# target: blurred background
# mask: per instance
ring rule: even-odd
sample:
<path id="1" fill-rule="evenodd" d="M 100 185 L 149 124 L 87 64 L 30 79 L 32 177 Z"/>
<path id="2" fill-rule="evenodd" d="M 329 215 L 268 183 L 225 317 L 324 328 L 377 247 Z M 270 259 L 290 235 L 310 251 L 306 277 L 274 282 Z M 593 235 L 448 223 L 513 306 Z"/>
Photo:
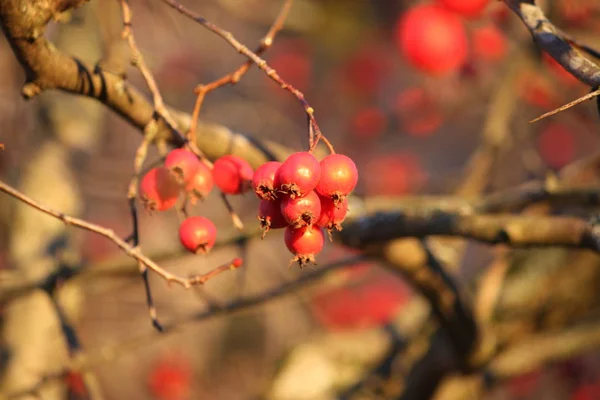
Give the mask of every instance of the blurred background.
<path id="1" fill-rule="evenodd" d="M 77 332 L 83 361 L 94 375 L 92 381 L 106 399 L 329 399 L 361 379 L 386 353 L 393 338 L 415 328 L 428 312 L 427 303 L 399 276 L 386 270 L 376 260 L 362 261 L 264 305 L 187 324 L 161 336 L 152 329 L 148 318 L 143 284 L 135 263 L 122 255 L 112 243 L 96 235 L 68 228 L 2 195 L 0 202 L 0 319 L 3 332 L 1 364 L 6 390 L 40 380 L 39 398 L 64 398 L 66 382 L 70 398 L 85 398 L 81 378 L 76 372 L 56 378 L 69 355 L 56 349 L 61 336 L 49 304 L 26 291 L 7 291 L 16 282 L 37 282 L 59 267 L 80 272 L 55 288 L 56 304 Z M 459 18 L 469 43 L 466 58 L 451 72 L 433 75 L 413 65 L 402 51 L 399 24 L 404 15 L 425 2 L 392 0 L 296 0 L 283 29 L 264 58 L 282 77 L 302 91 L 315 110 L 321 128 L 339 152 L 352 156 L 361 175 L 355 194 L 364 197 L 454 193 L 461 183 L 472 156 L 484 142 L 495 146 L 494 166 L 481 190 L 494 191 L 548 176 L 571 162 L 592 155 L 599 144 L 597 111 L 593 101 L 532 125 L 527 121 L 582 95 L 589 90 L 536 48 L 526 29 L 501 1 L 491 1 L 477 18 Z M 19 95 L 25 77 L 5 39 L 0 40 L 0 141 L 7 147 L 0 155 L 0 178 L 53 208 L 111 228 L 124 237 L 130 233 L 131 224 L 126 194 L 141 133 L 95 101 L 50 91 L 27 103 Z M 149 275 L 160 319 L 166 322 L 185 320 L 208 306 L 259 293 L 307 274 L 291 264 L 279 230 L 265 237 L 238 238 L 216 193 L 191 211 L 215 220 L 220 245 L 207 256 L 185 255 L 177 238 L 178 215 L 174 212 L 151 215 L 140 212 L 142 251 L 170 271 L 183 275 L 208 271 L 234 257 L 244 257 L 244 268 L 220 275 L 203 286 L 186 291 Z M 219 38 L 158 1 L 132 0 L 133 28 L 139 46 L 156 79 L 166 104 L 191 113 L 195 98 L 193 87 L 233 71 L 245 60 Z M 200 118 L 260 140 L 269 140 L 299 151 L 307 147 L 306 118 L 297 100 L 253 67 L 239 84 L 208 94 Z M 589 351 L 491 385 L 481 399 L 600 399 L 600 359 L 597 353 Z M 66 21 L 50 24 L 46 34 L 58 48 L 94 65 L 108 49 L 128 51 L 112 44 L 119 38 L 122 22 L 117 1 L 93 0 L 73 12 Z M 280 0 L 181 1 L 226 30 L 250 48 L 256 47 L 280 10 Z M 540 1 L 553 22 L 591 46 L 599 48 L 600 4 L 593 0 Z M 600 275 L 588 265 L 585 291 L 568 291 L 573 307 L 560 323 L 594 315 Z M 468 290 L 496 253 L 493 248 L 471 244 L 459 268 L 451 272 Z M 531 288 L 544 289 L 537 280 L 525 295 L 508 296 L 499 308 L 520 309 L 533 302 L 537 310 L 553 308 L 552 296 L 533 296 Z M 247 227 L 256 228 L 257 199 L 250 193 L 231 200 Z M 328 242 L 314 269 L 354 256 L 354 251 Z M 550 250 L 555 284 L 572 259 L 558 250 Z M 540 328 L 529 316 L 522 326 L 510 319 L 510 328 L 525 335 Z M 129 66 L 126 78 L 139 89 L 147 90 L 138 71 Z M 494 117 L 509 114 L 503 129 L 494 129 Z M 160 154 L 152 148 L 146 166 L 160 161 Z M 524 271 L 513 279 L 528 279 Z"/>

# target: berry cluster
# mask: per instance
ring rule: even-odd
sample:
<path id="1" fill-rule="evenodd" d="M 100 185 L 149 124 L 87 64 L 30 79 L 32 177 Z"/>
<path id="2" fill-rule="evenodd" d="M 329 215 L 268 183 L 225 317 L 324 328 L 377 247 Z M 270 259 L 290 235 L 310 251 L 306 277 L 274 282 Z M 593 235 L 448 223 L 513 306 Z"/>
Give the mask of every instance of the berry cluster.
<path id="1" fill-rule="evenodd" d="M 261 200 L 258 217 L 264 235 L 271 229 L 286 228 L 284 238 L 286 246 L 295 256 L 294 261 L 298 261 L 301 267 L 315 261 L 314 257 L 321 251 L 324 244 L 323 228 L 329 231 L 341 229 L 341 225 L 348 211 L 347 195 L 355 188 L 358 180 L 358 172 L 354 163 L 347 155 L 333 154 L 326 157 L 320 162 L 309 152 L 299 152 L 289 156 L 284 162 L 267 162 L 257 169 L 252 180 L 252 189 Z"/>
<path id="2" fill-rule="evenodd" d="M 164 211 L 175 206 L 182 192 L 192 204 L 207 197 L 215 185 L 225 194 L 241 194 L 249 189 L 253 173 L 253 169 L 248 162 L 236 156 L 228 155 L 220 158 L 210 167 L 200 161 L 196 155 L 187 149 L 175 149 L 170 152 L 165 159 L 164 166 L 154 168 L 147 172 L 140 184 L 141 199 L 147 211 Z M 187 250 L 193 253 L 207 254 L 215 244 L 217 231 L 215 225 L 210 219 L 200 216 L 193 216 L 185 219 L 181 224 L 179 230 L 179 237 L 182 244 Z"/>
<path id="3" fill-rule="evenodd" d="M 163 211 L 174 207 L 182 191 L 192 204 L 206 197 L 215 185 L 224 193 L 229 195 L 242 194 L 252 189 L 261 200 L 259 207 L 258 216 L 264 236 L 270 229 L 286 228 L 284 236 L 286 245 L 301 266 L 314 261 L 315 255 L 321 251 L 324 244 L 323 230 L 341 230 L 341 225 L 348 211 L 347 195 L 355 188 L 358 178 L 357 167 L 348 156 L 333 153 L 319 162 L 310 152 L 299 152 L 291 155 L 283 163 L 274 161 L 263 164 L 255 172 L 247 161 L 233 155 L 227 155 L 218 159 L 211 168 L 201 162 L 195 154 L 185 149 L 175 149 L 168 154 L 163 165 L 152 169 L 143 177 L 140 187 L 142 201 L 147 211 Z M 193 216 L 185 219 L 180 225 L 179 235 L 182 245 L 192 253 L 207 254 L 216 242 L 216 227 L 210 219 L 200 216 Z"/>

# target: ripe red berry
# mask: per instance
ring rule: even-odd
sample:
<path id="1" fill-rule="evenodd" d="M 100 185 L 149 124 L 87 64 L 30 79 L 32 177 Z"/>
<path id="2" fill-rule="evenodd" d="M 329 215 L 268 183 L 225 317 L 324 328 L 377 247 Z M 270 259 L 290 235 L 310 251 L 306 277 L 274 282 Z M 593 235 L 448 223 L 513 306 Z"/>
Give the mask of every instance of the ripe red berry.
<path id="1" fill-rule="evenodd" d="M 216 228 L 213 222 L 207 218 L 199 216 L 194 217 L 189 217 L 181 223 L 179 230 L 179 235 L 182 245 L 190 252 L 198 254 L 208 254 L 216 242 Z"/>
<path id="2" fill-rule="evenodd" d="M 195 173 L 189 182 L 185 185 L 185 190 L 189 195 L 193 204 L 199 199 L 202 200 L 208 196 L 211 191 L 213 187 L 214 183 L 212 172 L 206 165 L 200 163 Z"/>
<path id="3" fill-rule="evenodd" d="M 163 167 L 156 167 L 147 172 L 140 184 L 141 199 L 147 211 L 163 211 L 172 207 L 176 204 L 180 190 L 178 183 L 172 177 L 169 171 Z"/>
<path id="4" fill-rule="evenodd" d="M 485 8 L 489 2 L 489 0 L 438 0 L 439 3 L 444 7 L 449 10 L 459 14 L 465 17 L 476 18 L 480 16 Z"/>
<path id="5" fill-rule="evenodd" d="M 468 42 L 465 27 L 457 16 L 438 6 L 428 5 L 422 5 L 413 8 L 402 15 L 397 24 L 395 36 L 400 50 L 410 63 L 418 69 L 431 74 L 441 75 L 457 71 L 465 62 L 467 58 Z"/>
<path id="6" fill-rule="evenodd" d="M 316 188 L 320 178 L 320 165 L 317 159 L 311 154 L 307 152 L 299 152 L 293 154 L 286 159 L 279 169 L 276 176 L 276 185 L 279 190 L 290 195 L 291 198 L 303 196 Z"/>
<path id="7" fill-rule="evenodd" d="M 165 160 L 164 165 L 169 171 L 171 171 L 176 180 L 181 184 L 187 184 L 193 177 L 201 163 L 196 155 L 190 151 L 185 149 L 175 149 L 170 151 Z"/>
<path id="8" fill-rule="evenodd" d="M 275 187 L 275 176 L 282 163 L 277 161 L 271 161 L 265 163 L 258 167 L 253 176 L 252 183 L 252 187 L 259 198 L 268 200 L 272 200 L 276 198 Z"/>
<path id="9" fill-rule="evenodd" d="M 281 201 L 281 213 L 288 224 L 296 228 L 304 226 L 310 226 L 320 218 L 321 212 L 321 203 L 319 197 L 315 191 L 312 191 L 302 197 L 298 197 L 292 198 L 288 196 L 284 197 Z"/>
<path id="10" fill-rule="evenodd" d="M 322 249 L 324 244 L 324 236 L 322 230 L 316 226 L 308 227 L 308 226 L 296 229 L 291 226 L 288 226 L 285 231 L 284 240 L 287 247 L 296 257 L 291 261 L 297 261 L 301 268 L 310 262 L 315 263 L 315 255 L 319 253 Z"/>
<path id="11" fill-rule="evenodd" d="M 341 225 L 345 218 L 348 212 L 348 205 L 347 198 L 344 198 L 336 204 L 332 198 L 320 196 L 321 206 L 321 213 L 319 218 L 315 224 L 322 227 L 329 231 L 336 230 L 343 230 Z"/>
<path id="12" fill-rule="evenodd" d="M 261 200 L 259 207 L 258 218 L 260 222 L 260 226 L 263 231 L 262 236 L 263 238 L 270 229 L 278 229 L 286 227 L 288 224 L 284 218 L 281 212 L 281 200 Z"/>
<path id="13" fill-rule="evenodd" d="M 226 194 L 241 194 L 248 190 L 251 186 L 251 182 L 253 175 L 253 170 L 251 166 L 246 160 L 234 155 L 227 155 L 220 158 L 214 163 L 213 172 L 214 183 Z"/>
<path id="14" fill-rule="evenodd" d="M 331 198 L 337 204 L 355 188 L 358 181 L 358 172 L 355 163 L 347 156 L 340 154 L 331 154 L 323 159 L 320 164 L 321 168 L 321 175 L 316 191 L 323 196 Z"/>

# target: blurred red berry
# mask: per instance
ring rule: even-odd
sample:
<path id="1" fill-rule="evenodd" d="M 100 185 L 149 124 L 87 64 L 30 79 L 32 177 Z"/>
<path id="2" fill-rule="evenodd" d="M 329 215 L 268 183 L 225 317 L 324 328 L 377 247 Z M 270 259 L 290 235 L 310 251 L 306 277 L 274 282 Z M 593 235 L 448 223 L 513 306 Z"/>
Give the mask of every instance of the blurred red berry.
<path id="1" fill-rule="evenodd" d="M 168 169 L 161 167 L 156 167 L 147 172 L 140 183 L 140 191 L 141 199 L 147 211 L 163 211 L 172 207 L 176 204 L 180 191 L 179 185 L 172 176 Z"/>
<path id="2" fill-rule="evenodd" d="M 314 296 L 311 302 L 311 309 L 319 322 L 329 330 L 351 330 L 372 328 L 389 323 L 400 309 L 410 298 L 410 290 L 407 285 L 394 279 L 383 278 L 370 280 L 352 285 L 328 290 Z"/>
<path id="3" fill-rule="evenodd" d="M 490 0 L 437 0 L 442 6 L 449 10 L 459 14 L 462 16 L 470 18 L 476 18 L 480 16 L 486 7 Z"/>
<path id="4" fill-rule="evenodd" d="M 205 254 L 209 252 L 215 244 L 217 232 L 216 228 L 213 222 L 207 218 L 198 216 L 193 217 L 189 217 L 182 222 L 179 229 L 179 235 L 182 245 L 189 251 L 196 254 Z"/>
<path id="5" fill-rule="evenodd" d="M 254 173 L 253 169 L 247 161 L 235 155 L 226 155 L 216 160 L 213 167 L 213 178 L 215 183 L 223 193 L 230 194 L 240 194 L 245 192 L 251 188 L 251 184 Z"/>
<path id="6" fill-rule="evenodd" d="M 153 397 L 158 400 L 185 400 L 191 398 L 192 378 L 192 372 L 190 364 L 185 358 L 169 356 L 158 360 L 148 376 L 148 383 L 149 389 Z"/>
<path id="7" fill-rule="evenodd" d="M 465 27 L 457 16 L 438 6 L 430 5 L 422 5 L 414 7 L 402 15 L 397 23 L 395 35 L 397 44 L 401 52 L 412 65 L 420 71 L 436 75 L 442 75 L 458 71 L 466 61 L 468 50 L 468 42 Z"/>
<path id="8" fill-rule="evenodd" d="M 378 155 L 371 159 L 365 166 L 364 175 L 370 178 L 364 180 L 366 194 L 371 195 L 401 195 L 411 193 L 423 184 L 426 179 L 426 173 L 417 155 L 410 153 L 398 153 L 400 154 Z"/>
<path id="9" fill-rule="evenodd" d="M 390 73 L 391 65 L 390 54 L 384 47 L 380 46 L 376 43 L 367 43 L 360 48 L 347 59 L 342 67 L 341 76 L 343 88 L 362 96 L 373 96 L 379 91 L 383 83 Z"/>
<path id="10" fill-rule="evenodd" d="M 381 109 L 374 107 L 369 107 L 360 110 L 355 113 L 351 121 L 351 131 L 356 138 L 370 140 L 380 137 L 385 130 L 386 130 L 388 121 L 386 116 Z"/>
<path id="11" fill-rule="evenodd" d="M 473 48 L 474 56 L 477 58 L 487 62 L 496 62 L 502 60 L 506 55 L 508 47 L 506 38 L 503 32 L 494 25 L 489 24 L 475 29 L 473 32 Z"/>
<path id="12" fill-rule="evenodd" d="M 560 123 L 550 123 L 541 130 L 538 139 L 538 149 L 541 157 L 551 168 L 561 168 L 574 159 L 576 151 L 574 132 L 566 126 Z"/>
<path id="13" fill-rule="evenodd" d="M 397 113 L 401 123 L 403 131 L 415 137 L 423 137 L 428 136 L 436 132 L 441 126 L 443 122 L 443 117 L 434 98 L 425 91 L 425 89 L 418 87 L 413 87 L 405 90 L 398 94 L 395 105 Z"/>
<path id="14" fill-rule="evenodd" d="M 509 392 L 511 392 L 513 396 L 520 398 L 528 396 L 532 394 L 540 383 L 540 379 L 542 374 L 540 371 L 536 370 L 511 378 L 508 382 L 508 388 Z"/>

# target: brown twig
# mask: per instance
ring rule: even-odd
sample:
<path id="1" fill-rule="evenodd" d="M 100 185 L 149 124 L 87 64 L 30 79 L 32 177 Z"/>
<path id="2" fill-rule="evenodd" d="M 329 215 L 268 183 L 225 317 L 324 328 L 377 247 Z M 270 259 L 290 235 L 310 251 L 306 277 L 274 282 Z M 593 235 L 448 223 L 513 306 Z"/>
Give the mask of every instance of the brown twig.
<path id="1" fill-rule="evenodd" d="M 267 62 L 236 39 L 231 32 L 222 29 L 202 16 L 187 8 L 181 4 L 174 0 L 162 0 L 167 4 L 189 18 L 197 22 L 223 39 L 235 49 L 239 53 L 246 57 L 280 86 L 294 95 L 300 103 L 308 116 L 310 124 L 314 130 L 314 141 L 309 134 L 310 150 L 312 151 L 324 136 L 321 131 L 314 115 L 314 109 L 305 98 L 304 94 L 279 76 L 276 70 L 270 67 Z M 324 142 L 333 154 L 334 150 L 330 142 L 325 139 Z"/>
<path id="2" fill-rule="evenodd" d="M 183 278 L 167 271 L 147 257 L 143 255 L 139 248 L 129 245 L 126 241 L 122 239 L 112 230 L 75 217 L 69 216 L 49 208 L 44 205 L 39 203 L 0 180 L 0 191 L 38 210 L 43 213 L 58 219 L 65 223 L 100 235 L 110 240 L 122 250 L 125 254 L 139 262 L 158 275 L 168 283 L 175 283 L 187 289 L 194 285 L 205 283 L 206 279 L 215 275 L 214 272 Z M 240 266 L 233 263 L 225 264 L 232 268 L 236 268 Z M 217 268 L 221 271 L 222 266 Z"/>
<path id="3" fill-rule="evenodd" d="M 205 96 L 210 92 L 228 84 L 233 85 L 237 84 L 248 71 L 253 64 L 252 60 L 248 60 L 234 71 L 214 81 L 207 84 L 201 84 L 197 86 L 194 91 L 197 96 L 192 114 L 192 118 L 188 135 L 188 140 L 196 144 L 196 130 L 200 112 Z M 255 52 L 259 56 L 268 50 L 271 46 L 277 33 L 282 29 L 293 2 L 293 0 L 285 0 L 285 1 L 278 15 L 266 35 L 264 36 Z"/>

